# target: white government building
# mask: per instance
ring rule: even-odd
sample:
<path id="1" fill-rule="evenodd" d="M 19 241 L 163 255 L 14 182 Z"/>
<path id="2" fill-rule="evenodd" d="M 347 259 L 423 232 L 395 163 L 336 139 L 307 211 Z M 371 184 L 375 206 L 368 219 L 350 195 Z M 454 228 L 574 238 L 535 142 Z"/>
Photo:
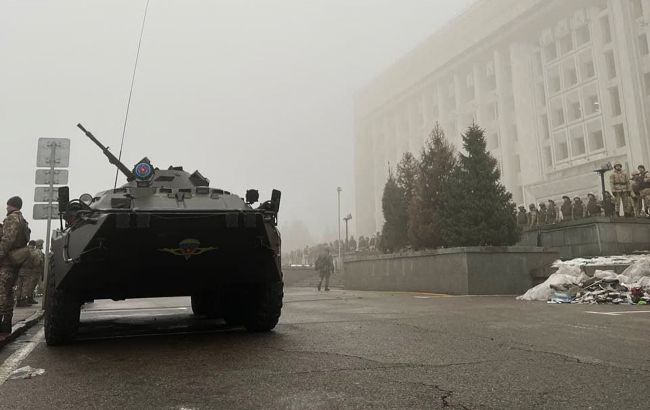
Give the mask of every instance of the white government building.
<path id="1" fill-rule="evenodd" d="M 406 150 L 418 155 L 425 139 L 436 122 L 440 123 L 450 141 L 457 149 L 461 147 L 460 133 L 475 121 L 486 130 L 488 148 L 499 161 L 503 180 L 518 205 L 560 198 L 564 194 L 585 196 L 589 192 L 600 193 L 599 177 L 593 170 L 608 162 L 621 162 L 628 171 L 640 164 L 650 165 L 650 150 L 648 137 L 650 104 L 650 0 L 478 0 L 468 9 L 388 69 L 358 94 L 355 109 L 355 194 L 357 235 L 367 235 L 381 230 L 383 222 L 381 199 L 389 164 L 394 167 Z"/>

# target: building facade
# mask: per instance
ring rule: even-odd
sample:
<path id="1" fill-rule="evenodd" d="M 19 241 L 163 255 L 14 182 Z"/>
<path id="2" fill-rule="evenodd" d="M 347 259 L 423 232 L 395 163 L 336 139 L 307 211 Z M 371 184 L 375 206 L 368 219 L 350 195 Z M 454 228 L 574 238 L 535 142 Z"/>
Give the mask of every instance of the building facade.
<path id="1" fill-rule="evenodd" d="M 650 165 L 648 131 L 650 116 L 650 0 L 478 0 L 470 8 L 391 67 L 364 89 L 357 97 L 355 117 L 355 174 L 357 235 L 378 232 L 383 224 L 381 198 L 389 166 L 395 167 L 406 150 L 419 155 L 425 139 L 437 121 L 456 149 L 462 149 L 460 133 L 475 121 L 486 131 L 488 149 L 499 161 L 503 182 L 519 205 L 559 198 L 563 195 L 583 195 L 600 192 L 600 180 L 594 170 L 609 162 L 621 162 L 628 171 L 640 164 Z"/>

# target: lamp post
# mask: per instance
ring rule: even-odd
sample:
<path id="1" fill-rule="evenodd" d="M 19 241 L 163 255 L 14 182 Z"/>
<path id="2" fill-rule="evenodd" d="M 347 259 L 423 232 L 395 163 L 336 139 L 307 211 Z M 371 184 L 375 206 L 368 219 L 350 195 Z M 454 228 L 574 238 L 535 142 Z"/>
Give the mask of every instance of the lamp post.
<path id="1" fill-rule="evenodd" d="M 593 171 L 597 173 L 600 175 L 601 183 L 602 197 L 604 201 L 605 198 L 605 190 L 606 192 L 605 185 L 605 181 L 604 174 L 612 169 L 613 169 L 611 163 L 609 163 L 602 165 L 601 168 L 600 168 Z"/>
<path id="2" fill-rule="evenodd" d="M 340 225 L 341 218 L 340 205 L 340 201 L 342 189 L 341 187 L 337 187 L 338 205 L 338 217 L 337 221 L 338 229 L 338 270 L 340 270 L 341 256 L 341 223 Z"/>
<path id="3" fill-rule="evenodd" d="M 345 239 L 346 239 L 345 243 L 345 247 L 346 251 L 349 251 L 348 229 L 348 222 L 352 219 L 352 215 L 350 214 L 347 215 L 347 216 L 342 219 L 345 221 Z"/>

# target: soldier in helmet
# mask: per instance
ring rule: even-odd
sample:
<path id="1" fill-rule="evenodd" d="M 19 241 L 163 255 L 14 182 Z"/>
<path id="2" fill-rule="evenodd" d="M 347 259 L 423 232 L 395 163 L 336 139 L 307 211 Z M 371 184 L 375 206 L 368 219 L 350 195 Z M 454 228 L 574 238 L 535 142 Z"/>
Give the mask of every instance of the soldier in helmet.
<path id="1" fill-rule="evenodd" d="M 630 180 L 627 174 L 622 169 L 622 165 L 618 163 L 614 165 L 614 170 L 610 176 L 610 182 L 612 193 L 614 197 L 615 207 L 615 216 L 619 216 L 621 204 L 622 203 L 625 216 L 632 216 L 632 205 L 630 199 L 631 186 L 630 185 Z"/>
<path id="2" fill-rule="evenodd" d="M 540 201 L 539 206 L 539 225 L 545 225 L 549 223 L 548 220 L 548 211 L 545 203 Z"/>
<path id="3" fill-rule="evenodd" d="M 17 307 L 26 307 L 38 303 L 34 298 L 34 292 L 39 280 L 43 275 L 45 255 L 42 250 L 43 246 L 43 240 L 38 240 L 36 241 L 30 241 L 30 256 L 21 267 L 19 273 L 19 278 L 17 290 L 18 295 Z"/>
<path id="4" fill-rule="evenodd" d="M 315 263 L 315 268 L 319 273 L 320 280 L 317 288 L 319 292 L 325 279 L 325 291 L 329 291 L 329 282 L 331 274 L 334 272 L 334 265 L 332 256 L 330 252 L 330 248 L 326 247 L 324 252 L 318 257 Z"/>
<path id="5" fill-rule="evenodd" d="M 535 205 L 536 204 L 529 204 L 529 212 L 528 216 L 529 228 L 536 228 L 539 224 L 539 213 Z"/>
<path id="6" fill-rule="evenodd" d="M 634 216 L 641 216 L 642 211 L 643 207 L 643 199 L 641 191 L 644 187 L 644 180 L 646 179 L 647 173 L 643 165 L 639 165 L 636 171 L 632 172 L 630 180 L 631 184 L 631 201 L 633 206 Z"/>
<path id="7" fill-rule="evenodd" d="M 550 199 L 548 201 L 547 212 L 547 216 L 546 223 L 549 224 L 553 224 L 557 223 L 558 217 L 558 212 L 557 207 L 554 201 Z"/>
<path id="8" fill-rule="evenodd" d="M 517 225 L 523 228 L 527 227 L 528 223 L 528 216 L 525 208 L 523 205 L 518 207 L 519 212 L 517 214 Z"/>
<path id="9" fill-rule="evenodd" d="M 574 220 L 582 219 L 584 216 L 585 210 L 584 208 L 584 204 L 580 197 L 576 196 L 574 199 L 572 206 L 572 216 Z"/>
<path id="10" fill-rule="evenodd" d="M 588 201 L 586 205 L 586 213 L 588 217 L 600 216 L 602 212 L 602 210 L 601 206 L 593 193 L 589 193 L 588 196 Z"/>
<path id="11" fill-rule="evenodd" d="M 571 200 L 568 196 L 564 195 L 566 196 L 561 197 L 563 198 L 563 202 L 560 209 L 561 209 L 562 217 L 562 221 L 569 221 L 573 219 L 572 215 L 573 207 Z"/>
<path id="12" fill-rule="evenodd" d="M 14 252 L 26 246 L 29 240 L 29 228 L 21 213 L 22 201 L 21 197 L 12 197 L 7 202 L 7 216 L 3 223 L 2 235 L 0 239 L 0 333 L 5 334 L 11 333 L 12 325 L 14 302 L 14 288 L 17 278 L 18 272 L 18 268 L 13 260 L 12 256 Z"/>

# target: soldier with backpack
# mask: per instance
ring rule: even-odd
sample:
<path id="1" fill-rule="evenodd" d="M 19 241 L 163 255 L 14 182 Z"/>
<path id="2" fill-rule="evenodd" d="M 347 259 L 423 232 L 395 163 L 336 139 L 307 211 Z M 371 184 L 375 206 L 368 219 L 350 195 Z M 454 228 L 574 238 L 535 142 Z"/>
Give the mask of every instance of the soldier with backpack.
<path id="1" fill-rule="evenodd" d="M 332 256 L 329 247 L 325 249 L 325 252 L 318 256 L 317 260 L 315 262 L 315 268 L 319 273 L 320 279 L 317 288 L 320 292 L 322 284 L 325 279 L 325 291 L 329 291 L 329 281 L 330 277 L 334 270 L 334 265 Z"/>
<path id="2" fill-rule="evenodd" d="M 14 287 L 16 283 L 19 268 L 25 261 L 29 257 L 30 253 L 26 246 L 30 239 L 30 232 L 28 224 L 23 217 L 21 212 L 22 204 L 22 199 L 18 196 L 10 198 L 7 202 L 7 216 L 3 223 L 2 235 L 0 238 L 0 334 L 10 334 L 12 329 L 12 323 L 14 303 Z"/>

